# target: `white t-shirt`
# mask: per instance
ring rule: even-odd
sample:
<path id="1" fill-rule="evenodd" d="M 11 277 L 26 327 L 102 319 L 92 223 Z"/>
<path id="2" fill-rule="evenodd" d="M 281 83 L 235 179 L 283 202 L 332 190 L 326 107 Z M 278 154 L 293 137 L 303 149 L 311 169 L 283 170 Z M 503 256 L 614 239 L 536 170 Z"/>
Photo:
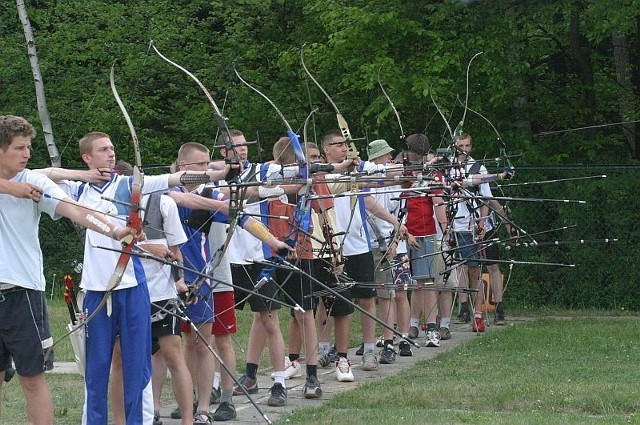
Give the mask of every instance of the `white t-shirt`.
<path id="1" fill-rule="evenodd" d="M 118 226 L 124 226 L 129 213 L 129 208 L 126 204 L 130 201 L 130 183 L 133 177 L 111 174 L 111 180 L 102 186 L 73 181 L 63 181 L 58 184 L 68 195 L 89 207 L 108 214 L 115 214 L 119 218 L 109 217 L 111 222 Z M 110 278 L 113 274 L 115 267 L 120 256 L 119 252 L 112 251 L 96 248 L 101 246 L 118 250 L 122 249 L 120 243 L 103 234 L 87 229 L 85 242 L 83 270 L 81 282 L 81 287 L 86 290 L 97 291 L 105 291 Z M 124 273 L 120 284 L 115 290 L 138 286 L 136 275 L 140 278 L 144 277 L 144 271 L 138 257 L 131 256 Z M 144 176 L 143 194 L 168 190 L 168 181 L 169 175 L 161 175 L 157 176 Z M 111 202 L 111 200 L 121 201 L 123 203 Z"/>
<path id="2" fill-rule="evenodd" d="M 171 272 L 171 266 L 160 263 L 151 259 L 141 259 L 147 279 L 147 284 L 152 302 L 176 298 L 177 294 L 175 284 Z M 160 212 L 162 216 L 163 224 L 163 231 L 166 238 L 147 240 L 139 244 L 144 250 L 144 244 L 161 244 L 167 246 L 174 246 L 182 244 L 188 240 L 182 226 L 175 201 L 170 196 L 162 195 L 160 198 Z M 147 195 L 143 198 L 142 205 L 147 205 Z"/>
<path id="3" fill-rule="evenodd" d="M 221 292 L 234 291 L 233 287 L 224 283 L 232 283 L 231 271 L 229 257 L 229 250 L 227 250 L 217 266 L 212 272 L 212 274 L 215 280 L 211 283 L 212 287 L 212 292 Z M 228 224 L 212 221 L 208 237 L 210 250 L 212 257 L 220 249 L 227 236 Z M 238 225 L 235 229 L 239 230 L 241 229 Z"/>
<path id="4" fill-rule="evenodd" d="M 471 227 L 473 223 L 470 219 L 471 212 L 469 210 L 468 203 L 474 203 L 480 207 L 481 203 L 482 202 L 471 199 L 458 199 L 454 198 L 453 201 L 457 201 L 457 210 L 453 224 L 453 229 L 456 231 L 463 231 L 468 232 L 473 231 Z M 483 183 L 478 186 L 477 193 L 466 188 L 462 188 L 459 193 L 462 196 L 476 196 L 491 197 L 492 193 L 488 183 Z M 475 160 L 469 159 L 464 165 L 465 177 L 469 182 L 468 174 Z M 484 175 L 488 174 L 487 169 L 482 165 L 479 170 L 479 174 Z M 476 210 L 476 217 L 480 214 L 478 207 Z M 456 171 L 452 169 L 452 174 Z"/>
<path id="5" fill-rule="evenodd" d="M 359 205 L 364 202 L 360 200 L 361 196 L 336 197 L 335 203 L 338 229 L 339 232 L 346 232 L 342 239 L 343 253 L 346 256 L 350 256 L 362 254 L 371 251 L 367 235 L 369 229 L 364 226 L 362 212 L 364 205 Z M 373 171 L 378 169 L 377 165 L 367 161 L 363 163 L 363 167 L 361 171 Z M 332 191 L 334 191 L 332 185 L 329 185 Z M 327 176 L 327 180 L 331 179 Z"/>
<path id="6" fill-rule="evenodd" d="M 226 254 L 230 263 L 237 264 L 250 264 L 246 259 L 251 259 L 255 261 L 260 261 L 264 260 L 263 243 L 248 232 L 236 225 L 230 241 L 230 245 Z M 260 205 L 264 203 L 266 205 L 267 199 L 262 201 L 243 205 L 243 210 L 249 214 L 257 214 L 253 217 L 261 221 L 260 214 Z M 282 177 L 281 171 L 282 167 L 277 164 L 268 164 L 266 175 L 266 180 L 279 179 Z M 290 167 L 284 169 L 284 178 L 291 178 L 296 176 L 297 170 Z M 260 177 L 260 164 L 257 165 L 254 171 L 256 173 L 255 180 L 262 181 Z M 243 181 L 250 177 L 246 171 L 251 169 L 249 167 L 242 176 Z M 281 196 L 282 202 L 287 202 L 286 196 Z"/>
<path id="7" fill-rule="evenodd" d="M 32 200 L 19 198 L 6 194 L 0 194 L 0 282 L 12 284 L 30 289 L 44 291 L 46 286 L 43 270 L 43 259 L 38 236 L 40 215 L 44 212 L 54 219 L 61 218 L 55 212 L 59 202 L 68 197 L 57 185 L 44 175 L 24 169 L 9 181 L 30 183 L 43 188 L 44 195 L 38 203 Z"/>

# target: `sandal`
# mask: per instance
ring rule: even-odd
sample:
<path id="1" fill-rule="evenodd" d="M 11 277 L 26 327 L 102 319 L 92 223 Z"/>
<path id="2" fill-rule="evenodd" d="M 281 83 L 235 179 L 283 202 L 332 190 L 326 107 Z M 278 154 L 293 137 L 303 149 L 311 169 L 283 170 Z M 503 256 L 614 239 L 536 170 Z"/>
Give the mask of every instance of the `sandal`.
<path id="1" fill-rule="evenodd" d="M 209 412 L 200 410 L 195 413 L 193 423 L 195 425 L 211 425 L 212 423 L 212 419 Z"/>

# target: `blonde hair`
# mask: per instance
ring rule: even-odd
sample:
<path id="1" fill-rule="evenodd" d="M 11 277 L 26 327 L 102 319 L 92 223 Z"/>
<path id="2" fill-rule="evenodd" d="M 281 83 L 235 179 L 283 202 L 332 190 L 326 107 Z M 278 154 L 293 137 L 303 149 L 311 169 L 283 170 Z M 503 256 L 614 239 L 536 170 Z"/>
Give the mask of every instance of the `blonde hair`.
<path id="1" fill-rule="evenodd" d="M 96 140 L 102 138 L 106 138 L 110 139 L 110 136 L 108 134 L 101 132 L 90 132 L 83 136 L 79 141 L 79 149 L 81 155 L 88 154 L 92 154 L 93 142 Z"/>

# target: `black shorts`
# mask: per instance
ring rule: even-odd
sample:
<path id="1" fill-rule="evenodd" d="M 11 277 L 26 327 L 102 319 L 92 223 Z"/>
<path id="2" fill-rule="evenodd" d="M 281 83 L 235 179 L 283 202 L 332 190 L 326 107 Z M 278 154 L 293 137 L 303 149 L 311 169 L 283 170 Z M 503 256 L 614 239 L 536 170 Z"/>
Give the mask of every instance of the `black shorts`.
<path id="1" fill-rule="evenodd" d="M 325 304 L 331 316 L 343 316 L 353 313 L 355 310 L 352 300 L 360 298 L 372 298 L 376 296 L 376 291 L 374 287 L 359 287 L 357 283 L 361 282 L 371 285 L 374 281 L 374 270 L 375 266 L 372 253 L 368 252 L 362 254 L 345 257 L 345 271 L 348 276 L 356 282 L 356 285 L 347 290 L 338 292 L 349 302 L 336 296 L 332 303 L 331 300 L 325 300 Z"/>
<path id="2" fill-rule="evenodd" d="M 258 278 L 263 266 L 256 264 L 231 264 L 231 268 L 233 284 L 238 287 L 234 289 L 234 296 L 237 301 L 236 309 L 242 310 L 247 299 L 252 312 L 262 312 L 280 309 L 280 303 L 274 302 L 265 298 L 253 295 L 239 288 L 245 288 L 250 291 L 254 291 Z M 273 281 L 269 281 L 260 287 L 258 292 L 263 295 L 270 298 L 276 299 L 280 288 Z"/>
<path id="3" fill-rule="evenodd" d="M 159 339 L 164 336 L 171 335 L 181 335 L 181 320 L 176 317 L 176 315 L 164 312 L 154 305 L 155 304 L 172 311 L 171 300 L 164 300 L 162 301 L 157 301 L 152 303 L 151 308 L 151 312 L 152 318 L 157 317 L 161 317 L 160 319 L 152 322 L 152 355 L 156 353 L 160 350 Z"/>
<path id="4" fill-rule="evenodd" d="M 300 260 L 295 263 L 297 267 L 301 269 L 304 273 L 299 273 L 281 269 L 276 271 L 276 281 L 281 285 L 284 292 L 280 298 L 285 304 L 293 305 L 295 303 L 299 304 L 304 310 L 316 309 L 317 305 L 317 297 L 311 296 L 316 290 L 316 283 L 308 276 L 314 273 L 312 260 Z"/>
<path id="5" fill-rule="evenodd" d="M 486 246 L 484 246 L 481 252 L 480 251 L 481 256 L 487 260 L 500 260 L 498 248 L 498 244 L 493 243 Z M 483 239 L 485 241 L 492 239 L 496 237 L 495 229 L 488 233 L 487 233 Z M 497 263 L 495 262 L 488 261 L 483 263 L 486 265 L 492 265 Z"/>
<path id="6" fill-rule="evenodd" d="M 43 354 L 53 343 L 50 329 L 45 296 L 45 292 L 28 289 L 12 289 L 1 292 L 4 299 L 0 304 L 0 371 L 6 370 L 13 358 L 18 375 L 29 377 L 36 376 L 51 368 L 51 357 L 46 368 Z"/>

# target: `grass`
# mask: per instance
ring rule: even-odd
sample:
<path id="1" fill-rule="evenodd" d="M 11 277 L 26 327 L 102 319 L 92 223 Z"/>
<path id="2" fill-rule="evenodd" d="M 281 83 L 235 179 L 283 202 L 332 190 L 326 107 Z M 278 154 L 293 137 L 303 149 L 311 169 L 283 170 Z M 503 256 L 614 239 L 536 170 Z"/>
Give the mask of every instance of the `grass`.
<path id="1" fill-rule="evenodd" d="M 537 320 L 492 332 L 433 360 L 417 363 L 413 368 L 394 377 L 362 385 L 356 389 L 339 395 L 315 409 L 300 410 L 282 419 L 281 423 L 379 423 L 396 422 L 414 424 L 456 424 L 460 423 L 531 424 L 640 423 L 640 354 L 640 319 L 627 313 L 587 311 L 550 311 L 526 311 Z M 80 424 L 83 399 L 83 382 L 79 375 L 51 375 L 46 376 L 53 396 L 56 424 Z M 3 408 L 0 424 L 25 424 L 25 402 L 16 380 L 2 386 Z M 238 315 L 240 332 L 235 340 L 239 369 L 243 368 L 248 328 L 251 320 L 249 311 Z M 55 335 L 61 334 L 68 319 L 65 305 L 54 302 L 50 311 Z M 56 359 L 72 360 L 70 346 L 60 343 Z M 352 346 L 358 345 L 357 329 L 352 338 Z M 165 390 L 163 398 L 170 399 L 171 391 Z M 288 315 L 281 314 L 283 329 Z M 265 354 L 262 366 L 266 369 L 268 361 Z"/>
<path id="2" fill-rule="evenodd" d="M 494 332 L 427 362 L 418 363 L 410 370 L 391 378 L 360 386 L 356 390 L 341 394 L 318 408 L 297 411 L 282 420 L 291 423 L 377 423 L 386 422 L 450 424 L 462 423 L 525 424 L 640 423 L 640 388 L 638 384 L 640 373 L 637 365 L 640 360 L 640 323 L 636 318 L 570 319 L 541 319 L 531 323 L 508 327 L 501 332 Z"/>

